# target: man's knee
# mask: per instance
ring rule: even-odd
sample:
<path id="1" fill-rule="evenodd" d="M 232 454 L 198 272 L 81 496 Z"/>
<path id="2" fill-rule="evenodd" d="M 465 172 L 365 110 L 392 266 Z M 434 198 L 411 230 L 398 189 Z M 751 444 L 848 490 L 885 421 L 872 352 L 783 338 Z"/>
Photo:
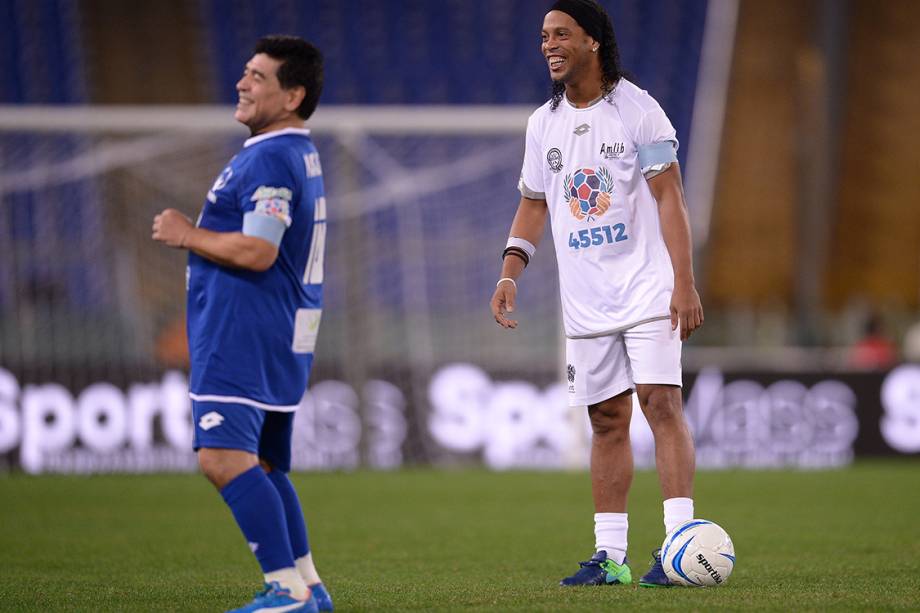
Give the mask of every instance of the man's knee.
<path id="1" fill-rule="evenodd" d="M 199 465 L 203 474 L 217 489 L 221 489 L 236 477 L 259 464 L 258 458 L 253 454 L 246 451 L 231 449 L 203 448 L 198 451 Z"/>
<path id="2" fill-rule="evenodd" d="M 646 418 L 652 430 L 658 426 L 674 422 L 683 423 L 683 412 L 680 388 L 675 386 L 655 385 L 640 391 L 640 401 Z"/>
<path id="3" fill-rule="evenodd" d="M 593 433 L 598 436 L 613 437 L 624 437 L 628 436 L 632 407 L 631 391 L 626 393 L 588 407 L 589 417 Z"/>

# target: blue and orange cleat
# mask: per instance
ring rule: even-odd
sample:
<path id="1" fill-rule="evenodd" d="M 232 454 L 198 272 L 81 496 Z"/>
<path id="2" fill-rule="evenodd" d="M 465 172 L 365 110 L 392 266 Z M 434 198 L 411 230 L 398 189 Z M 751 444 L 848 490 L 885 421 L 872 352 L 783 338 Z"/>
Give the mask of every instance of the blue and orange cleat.
<path id="1" fill-rule="evenodd" d="M 626 560 L 620 565 L 611 560 L 607 560 L 607 551 L 602 550 L 595 553 L 590 560 L 579 563 L 580 568 L 575 574 L 560 581 L 560 585 L 565 586 L 598 585 L 628 584 L 632 582 L 631 572 Z"/>
<path id="2" fill-rule="evenodd" d="M 274 581 L 270 583 L 265 583 L 262 591 L 256 593 L 252 602 L 240 608 L 229 611 L 226 613 L 318 613 L 317 599 L 312 596 L 306 600 L 298 600 L 292 597 L 289 590 L 281 587 L 279 583 Z"/>
<path id="3" fill-rule="evenodd" d="M 322 583 L 318 583 L 309 586 L 310 589 L 317 604 L 318 610 L 324 612 L 330 612 L 334 611 L 333 603 L 330 595 L 325 587 Z"/>
<path id="4" fill-rule="evenodd" d="M 648 571 L 640 578 L 639 583 L 640 587 L 671 587 L 674 585 L 667 576 L 663 568 L 661 560 L 661 550 L 657 549 L 652 553 L 653 561 Z"/>

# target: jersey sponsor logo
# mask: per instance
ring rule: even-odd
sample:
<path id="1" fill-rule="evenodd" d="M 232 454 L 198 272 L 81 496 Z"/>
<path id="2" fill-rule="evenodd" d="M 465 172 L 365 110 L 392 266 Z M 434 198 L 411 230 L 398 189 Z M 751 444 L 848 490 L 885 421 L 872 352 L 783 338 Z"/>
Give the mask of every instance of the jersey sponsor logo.
<path id="1" fill-rule="evenodd" d="M 306 169 L 307 177 L 310 178 L 317 177 L 322 175 L 322 169 L 318 153 L 316 151 L 303 156 Z"/>
<path id="2" fill-rule="evenodd" d="M 546 157 L 549 168 L 554 173 L 558 173 L 563 169 L 562 156 L 560 149 L 554 147 L 549 150 Z"/>
<path id="3" fill-rule="evenodd" d="M 219 413 L 214 410 L 203 415 L 200 419 L 198 425 L 201 429 L 207 431 L 221 425 L 225 418 Z"/>
<path id="4" fill-rule="evenodd" d="M 275 217 L 282 221 L 286 227 L 290 226 L 292 222 L 290 214 L 290 202 L 292 198 L 292 192 L 289 188 L 278 187 L 260 186 L 254 193 L 250 200 L 256 202 L 254 213 Z"/>
<path id="5" fill-rule="evenodd" d="M 602 144 L 599 153 L 606 159 L 612 159 L 619 158 L 625 151 L 625 145 L 621 142 L 617 142 L 612 145 Z"/>
<path id="6" fill-rule="evenodd" d="M 251 198 L 251 201 L 257 201 L 267 199 L 272 199 L 276 198 L 291 201 L 293 197 L 292 191 L 288 188 L 280 187 L 261 186 L 256 189 Z"/>
<path id="7" fill-rule="evenodd" d="M 590 131 L 590 127 L 586 122 L 576 127 L 573 131 L 574 134 L 578 136 L 584 135 Z"/>
<path id="8" fill-rule="evenodd" d="M 607 169 L 603 165 L 596 168 L 582 168 L 566 176 L 564 182 L 564 198 L 568 201 L 570 210 L 573 216 L 580 221 L 586 220 L 590 222 L 601 216 L 610 208 L 613 185 L 612 177 Z"/>

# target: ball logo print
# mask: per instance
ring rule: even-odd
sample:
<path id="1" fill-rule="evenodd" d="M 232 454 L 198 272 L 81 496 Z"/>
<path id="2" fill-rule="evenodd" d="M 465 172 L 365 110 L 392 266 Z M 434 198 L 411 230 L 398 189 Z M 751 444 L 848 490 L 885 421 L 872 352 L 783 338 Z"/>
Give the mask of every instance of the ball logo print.
<path id="1" fill-rule="evenodd" d="M 675 584 L 684 586 L 707 587 L 722 585 L 729 577 L 735 564 L 735 553 L 731 539 L 724 529 L 711 521 L 700 519 L 694 519 L 683 523 L 669 533 L 662 544 L 661 551 L 661 564 L 668 578 Z"/>
<path id="2" fill-rule="evenodd" d="M 603 165 L 596 169 L 590 168 L 579 169 L 565 178 L 564 185 L 564 195 L 569 204 L 570 210 L 573 216 L 580 221 L 584 220 L 591 221 L 602 215 L 610 208 L 613 185 L 612 177 L 609 172 Z"/>

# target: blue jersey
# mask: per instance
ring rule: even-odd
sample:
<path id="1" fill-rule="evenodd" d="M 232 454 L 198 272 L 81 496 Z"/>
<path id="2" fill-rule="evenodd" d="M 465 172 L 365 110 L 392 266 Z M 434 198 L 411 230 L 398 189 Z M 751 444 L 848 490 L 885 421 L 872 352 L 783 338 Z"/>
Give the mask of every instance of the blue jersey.
<path id="1" fill-rule="evenodd" d="M 285 129 L 250 138 L 217 178 L 208 195 L 197 226 L 217 232 L 244 232 L 244 220 L 269 218 L 281 235 L 277 260 L 267 271 L 259 272 L 223 266 L 190 252 L 187 286 L 188 331 L 191 363 L 190 392 L 192 400 L 244 404 L 267 410 L 295 411 L 306 389 L 321 313 L 326 213 L 322 174 L 318 154 L 307 129 Z"/>

